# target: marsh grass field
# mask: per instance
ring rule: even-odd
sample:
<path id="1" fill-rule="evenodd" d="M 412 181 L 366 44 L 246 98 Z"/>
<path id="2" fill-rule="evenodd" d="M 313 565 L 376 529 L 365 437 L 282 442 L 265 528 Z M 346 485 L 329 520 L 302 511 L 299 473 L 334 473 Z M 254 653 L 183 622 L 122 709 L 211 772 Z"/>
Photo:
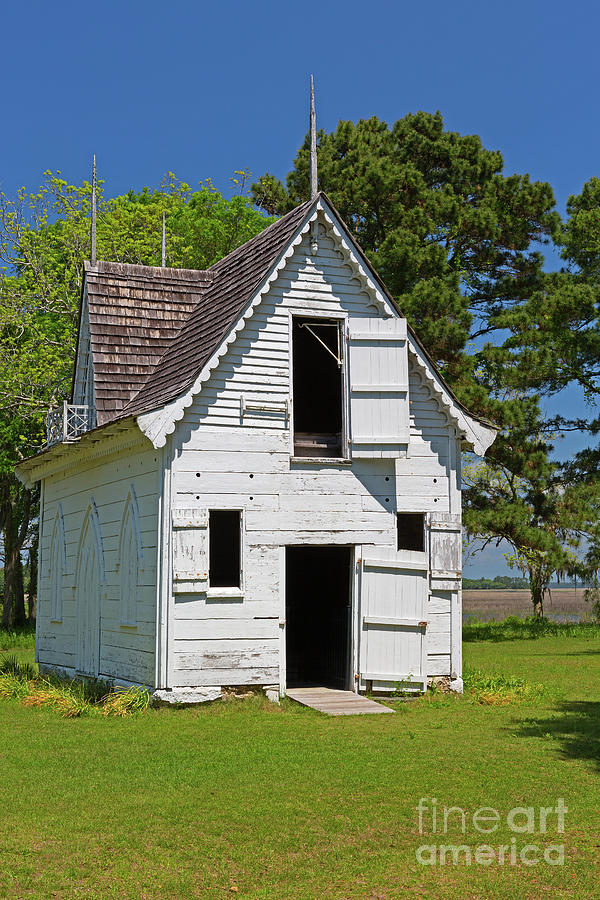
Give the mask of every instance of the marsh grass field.
<path id="1" fill-rule="evenodd" d="M 495 620 L 501 621 L 509 616 L 525 617 L 533 614 L 529 590 L 463 590 L 463 620 L 468 621 L 470 617 L 483 621 Z M 552 620 L 565 622 L 584 621 L 592 617 L 591 605 L 584 600 L 584 588 L 551 588 L 545 602 L 545 615 Z"/>
<path id="2" fill-rule="evenodd" d="M 57 709 L 24 705 L 16 699 L 0 699 L 0 896 L 8 898 L 131 898 L 135 900 L 241 897 L 263 900 L 398 900 L 414 896 L 442 900 L 597 898 L 600 879 L 600 629 L 593 626 L 553 626 L 552 634 L 513 623 L 510 628 L 480 625 L 465 632 L 466 692 L 461 696 L 433 693 L 417 700 L 390 700 L 396 715 L 331 718 L 286 700 L 279 707 L 258 696 L 183 709 L 147 709 L 119 719 L 88 715 L 64 719 Z M 496 856 L 490 863 L 439 861 L 440 845 L 490 846 Z M 517 807 L 534 808 L 533 832 L 514 832 L 507 815 Z M 473 825 L 473 814 L 483 806 L 498 812 L 495 832 L 482 835 Z M 554 812 L 541 830 L 540 807 L 556 809 L 561 797 L 567 809 L 562 832 Z M 548 865 L 542 854 L 554 845 L 563 847 L 563 864 Z M 421 846 L 435 847 L 435 864 L 421 865 L 418 854 Z M 527 864 L 519 855 L 525 845 L 537 846 L 537 863 Z M 15 654 L 21 662 L 33 661 L 33 650 L 21 641 Z M 499 847 L 515 845 L 515 861 L 499 862 Z M 466 815 L 453 811 L 443 829 L 442 808 L 460 808 Z M 419 800 L 425 811 L 419 822 Z"/>

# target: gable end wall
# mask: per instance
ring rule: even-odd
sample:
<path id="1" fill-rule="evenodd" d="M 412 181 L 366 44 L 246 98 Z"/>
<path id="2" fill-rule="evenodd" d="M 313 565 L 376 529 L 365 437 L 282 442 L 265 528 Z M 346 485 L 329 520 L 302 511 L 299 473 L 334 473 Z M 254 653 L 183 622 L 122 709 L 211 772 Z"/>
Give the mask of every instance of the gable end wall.
<path id="1" fill-rule="evenodd" d="M 279 624 L 286 614 L 279 588 L 284 546 L 294 544 L 351 544 L 395 554 L 396 510 L 460 514 L 457 468 L 460 454 L 456 432 L 415 369 L 410 370 L 410 443 L 407 454 L 398 459 L 361 459 L 348 466 L 290 462 L 290 432 L 284 409 L 290 395 L 290 317 L 291 313 L 339 316 L 381 316 L 330 235 L 320 228 L 318 255 L 313 258 L 306 235 L 287 265 L 178 424 L 173 437 L 172 507 L 205 509 L 225 507 L 242 509 L 244 520 L 244 583 L 242 595 L 235 598 L 206 594 L 203 587 L 173 594 L 169 603 L 168 686 L 279 683 L 285 633 Z M 458 651 L 455 638 L 460 609 L 459 590 L 433 592 L 428 607 L 428 675 L 449 675 Z M 268 409 L 241 415 L 241 394 L 247 405 L 261 405 Z"/>

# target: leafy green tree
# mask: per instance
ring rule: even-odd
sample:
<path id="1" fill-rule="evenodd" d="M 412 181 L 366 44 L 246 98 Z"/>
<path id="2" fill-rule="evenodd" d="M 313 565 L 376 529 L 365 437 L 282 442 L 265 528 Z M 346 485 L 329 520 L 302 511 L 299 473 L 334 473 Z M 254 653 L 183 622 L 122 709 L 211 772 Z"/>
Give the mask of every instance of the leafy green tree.
<path id="1" fill-rule="evenodd" d="M 570 202 L 570 219 L 563 229 L 549 184 L 531 181 L 528 175 L 505 175 L 501 152 L 484 149 L 479 138 L 445 130 L 441 115 L 421 112 L 396 121 L 391 127 L 375 118 L 354 123 L 342 121 L 334 132 L 317 136 L 319 188 L 327 192 L 461 401 L 498 424 L 499 435 L 465 493 L 465 521 L 471 533 L 496 542 L 504 538 L 514 547 L 513 561 L 528 575 L 535 609 L 542 610 L 545 580 L 556 571 L 579 571 L 582 550 L 581 529 L 591 529 L 596 489 L 587 477 L 572 477 L 551 460 L 550 434 L 558 427 L 576 427 L 572 424 L 541 419 L 539 397 L 577 379 L 588 391 L 598 363 L 596 282 L 590 283 L 600 270 L 600 182 Z M 252 186 L 254 198 L 265 210 L 282 212 L 309 196 L 309 137 L 299 150 L 285 185 L 267 174 Z M 558 240 L 566 260 L 580 272 L 545 273 L 539 245 Z"/>
<path id="2" fill-rule="evenodd" d="M 40 190 L 32 194 L 23 189 L 12 199 L 0 193 L 0 360 L 0 521 L 5 549 L 4 624 L 24 620 L 22 553 L 28 541 L 35 548 L 36 497 L 22 487 L 12 472 L 18 461 L 40 449 L 44 442 L 45 418 L 48 408 L 68 397 L 70 391 L 84 259 L 89 256 L 91 184 L 70 185 L 58 174 L 47 172 Z M 206 180 L 196 192 L 169 173 L 160 187 L 105 200 L 99 185 L 97 242 L 98 258 L 147 265 L 161 265 L 162 216 L 166 221 L 167 266 L 204 269 L 256 234 L 272 221 L 255 209 L 245 190 L 249 172 L 241 171 L 233 180 L 238 193 L 228 201 Z M 30 588 L 30 619 L 36 602 Z"/>
<path id="3" fill-rule="evenodd" d="M 445 129 L 441 114 L 418 113 L 400 119 L 391 127 L 375 118 L 357 122 L 341 121 L 333 134 L 318 133 L 318 171 L 320 188 L 326 191 L 430 352 L 458 392 L 477 405 L 473 387 L 474 361 L 466 351 L 468 340 L 493 332 L 492 314 L 521 302 L 542 280 L 542 257 L 535 245 L 549 241 L 559 225 L 550 185 L 531 181 L 527 175 L 504 175 L 501 152 L 484 149 L 478 136 L 464 136 Z M 307 136 L 287 177 L 285 186 L 268 174 L 253 185 L 254 198 L 263 208 L 281 213 L 309 196 L 309 142 Z"/>
<path id="4" fill-rule="evenodd" d="M 521 398 L 522 414 L 519 426 L 500 433 L 493 453 L 484 460 L 475 460 L 463 470 L 464 525 L 470 534 L 482 538 L 484 543 L 505 541 L 513 548 L 506 558 L 511 567 L 519 569 L 528 579 L 534 613 L 543 617 L 544 596 L 554 574 L 590 578 L 590 567 L 584 552 L 587 540 L 595 540 L 600 512 L 600 483 L 596 480 L 571 480 L 564 466 L 551 458 L 552 446 L 536 428 L 541 422 L 537 400 L 530 398 Z"/>

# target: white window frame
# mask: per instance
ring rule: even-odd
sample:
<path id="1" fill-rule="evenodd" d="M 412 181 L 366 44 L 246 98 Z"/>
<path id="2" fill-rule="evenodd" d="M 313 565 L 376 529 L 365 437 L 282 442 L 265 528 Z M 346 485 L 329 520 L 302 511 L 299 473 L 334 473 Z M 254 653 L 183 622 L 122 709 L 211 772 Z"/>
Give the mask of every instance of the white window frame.
<path id="1" fill-rule="evenodd" d="M 237 506 L 213 505 L 207 508 L 208 523 L 206 541 L 207 581 L 206 596 L 208 600 L 221 599 L 243 599 L 245 592 L 245 554 L 246 550 L 245 543 L 245 508 Z M 212 511 L 219 512 L 239 512 L 240 567 L 239 587 L 215 586 L 211 588 L 210 581 L 210 515 Z"/>

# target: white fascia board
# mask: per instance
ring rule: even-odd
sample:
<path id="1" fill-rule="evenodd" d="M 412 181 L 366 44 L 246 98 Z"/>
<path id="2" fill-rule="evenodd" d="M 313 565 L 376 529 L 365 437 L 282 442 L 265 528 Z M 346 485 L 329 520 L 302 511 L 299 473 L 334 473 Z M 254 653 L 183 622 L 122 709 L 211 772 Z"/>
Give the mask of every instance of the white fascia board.
<path id="1" fill-rule="evenodd" d="M 92 430 L 73 441 L 58 443 L 23 461 L 15 467 L 15 475 L 28 490 L 44 478 L 57 474 L 67 468 L 85 464 L 86 462 L 145 444 L 145 436 L 141 434 L 133 416 Z"/>
<path id="2" fill-rule="evenodd" d="M 497 429 L 490 425 L 484 423 L 470 415 L 459 405 L 447 389 L 438 373 L 431 364 L 418 344 L 409 335 L 408 348 L 410 353 L 429 389 L 441 405 L 445 412 L 458 429 L 460 438 L 465 447 L 478 455 L 483 456 L 488 447 L 493 443 L 497 433 Z"/>
<path id="3" fill-rule="evenodd" d="M 377 283 L 369 266 L 365 265 L 361 257 L 357 254 L 352 241 L 349 237 L 347 229 L 335 214 L 329 205 L 321 197 L 316 208 L 323 213 L 329 222 L 340 248 L 353 269 L 355 277 L 359 278 L 364 288 L 381 312 L 388 317 L 402 317 L 398 310 L 394 308 Z"/>

